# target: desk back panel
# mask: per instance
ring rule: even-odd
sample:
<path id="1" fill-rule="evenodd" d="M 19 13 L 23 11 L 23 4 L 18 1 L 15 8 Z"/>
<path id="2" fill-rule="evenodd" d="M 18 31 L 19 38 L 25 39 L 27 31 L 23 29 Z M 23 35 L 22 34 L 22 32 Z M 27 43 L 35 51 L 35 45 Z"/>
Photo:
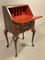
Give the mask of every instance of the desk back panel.
<path id="1" fill-rule="evenodd" d="M 23 6 L 11 7 L 13 8 L 8 8 L 12 16 L 15 16 L 24 15 L 27 14 L 25 15 L 29 15 L 33 16 L 32 12 L 31 11 L 31 10 L 28 5 L 23 5 L 25 6 L 21 5 Z"/>

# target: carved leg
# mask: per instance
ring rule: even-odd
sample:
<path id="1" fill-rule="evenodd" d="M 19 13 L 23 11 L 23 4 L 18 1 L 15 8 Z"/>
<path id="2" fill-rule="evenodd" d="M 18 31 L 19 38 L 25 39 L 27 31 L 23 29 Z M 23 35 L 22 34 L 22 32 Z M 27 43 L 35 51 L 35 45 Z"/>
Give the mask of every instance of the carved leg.
<path id="1" fill-rule="evenodd" d="M 15 57 L 17 57 L 17 43 L 18 37 L 13 37 L 13 39 L 15 47 Z"/>
<path id="2" fill-rule="evenodd" d="M 23 34 L 23 38 L 21 39 L 24 39 L 24 32 Z"/>
<path id="3" fill-rule="evenodd" d="M 32 45 L 34 48 L 34 46 L 33 42 L 35 33 L 35 29 L 30 30 L 33 32 L 32 39 Z"/>
<path id="4" fill-rule="evenodd" d="M 4 33 L 6 38 L 7 43 L 6 47 L 9 47 L 9 43 L 7 35 L 7 32 L 9 31 L 5 30 L 4 29 Z"/>

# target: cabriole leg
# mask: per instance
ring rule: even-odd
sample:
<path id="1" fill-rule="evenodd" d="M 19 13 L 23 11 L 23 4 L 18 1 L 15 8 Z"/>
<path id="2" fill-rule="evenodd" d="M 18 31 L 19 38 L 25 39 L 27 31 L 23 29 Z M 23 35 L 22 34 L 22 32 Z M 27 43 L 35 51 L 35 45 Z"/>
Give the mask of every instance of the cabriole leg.
<path id="1" fill-rule="evenodd" d="M 9 43 L 7 35 L 7 32 L 9 31 L 5 30 L 4 29 L 4 33 L 6 38 L 7 43 L 6 47 L 9 47 Z"/>
<path id="2" fill-rule="evenodd" d="M 23 38 L 21 39 L 24 39 L 24 32 L 23 34 Z"/>
<path id="3" fill-rule="evenodd" d="M 33 42 L 36 30 L 34 29 L 31 30 L 33 34 L 32 35 L 32 45 L 34 48 L 34 46 Z"/>
<path id="4" fill-rule="evenodd" d="M 13 39 L 15 47 L 15 57 L 17 57 L 17 43 L 18 37 L 13 37 Z"/>

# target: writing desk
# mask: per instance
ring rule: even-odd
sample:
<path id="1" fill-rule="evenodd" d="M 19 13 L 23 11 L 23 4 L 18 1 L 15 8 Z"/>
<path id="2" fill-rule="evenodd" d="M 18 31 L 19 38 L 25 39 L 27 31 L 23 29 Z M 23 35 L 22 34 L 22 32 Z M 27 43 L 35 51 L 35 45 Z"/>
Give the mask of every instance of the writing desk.
<path id="1" fill-rule="evenodd" d="M 32 37 L 32 46 L 34 47 L 33 41 L 35 33 L 35 20 L 42 17 L 43 16 L 33 16 L 33 14 L 31 10 L 28 5 L 15 5 L 13 6 L 2 6 L 3 13 L 4 19 L 5 28 L 4 32 L 7 42 L 7 47 L 9 47 L 9 43 L 7 35 L 7 32 L 11 32 L 13 35 L 13 39 L 15 47 L 15 56 L 17 56 L 17 42 L 19 37 L 17 36 L 22 33 L 23 33 L 23 40 L 24 38 L 24 32 L 30 30 L 31 30 L 33 34 Z"/>

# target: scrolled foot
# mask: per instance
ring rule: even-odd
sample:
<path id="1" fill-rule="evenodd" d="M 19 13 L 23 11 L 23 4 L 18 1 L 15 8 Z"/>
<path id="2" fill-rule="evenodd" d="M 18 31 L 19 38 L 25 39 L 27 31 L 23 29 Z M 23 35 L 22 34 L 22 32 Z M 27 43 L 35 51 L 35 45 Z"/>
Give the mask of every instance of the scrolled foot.
<path id="1" fill-rule="evenodd" d="M 6 45 L 6 47 L 9 47 L 9 45 Z"/>
<path id="2" fill-rule="evenodd" d="M 15 57 L 19 56 L 17 55 L 16 53 Z"/>
<path id="3" fill-rule="evenodd" d="M 25 37 L 21 38 L 24 39 L 24 38 Z"/>
<path id="4" fill-rule="evenodd" d="M 34 44 L 32 44 L 32 47 L 34 47 Z"/>

